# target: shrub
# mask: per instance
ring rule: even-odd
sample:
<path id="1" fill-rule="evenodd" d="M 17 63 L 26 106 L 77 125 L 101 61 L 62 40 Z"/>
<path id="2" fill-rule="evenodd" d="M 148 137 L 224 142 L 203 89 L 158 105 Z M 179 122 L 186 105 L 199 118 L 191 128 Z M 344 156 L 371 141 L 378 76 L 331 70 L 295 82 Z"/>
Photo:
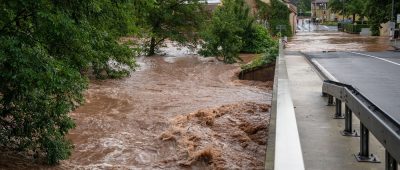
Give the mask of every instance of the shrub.
<path id="1" fill-rule="evenodd" d="M 269 47 L 273 46 L 275 42 L 272 39 L 266 28 L 265 28 L 261 25 L 257 24 L 253 24 L 245 33 L 243 37 L 244 44 L 242 50 L 242 52 L 255 53 L 261 53 L 266 51 Z"/>
<path id="2" fill-rule="evenodd" d="M 249 7 L 245 4 L 243 0 L 223 0 L 223 6 L 219 6 L 213 14 L 211 21 L 207 22 L 206 25 L 207 26 L 201 34 L 204 42 L 199 53 L 206 57 L 211 56 L 215 56 L 226 63 L 234 63 L 240 60 L 239 56 L 239 52 L 261 53 L 266 51 L 269 47 L 273 45 L 274 43 L 267 30 L 261 25 L 255 23 L 253 18 L 249 15 Z"/>
<path id="3" fill-rule="evenodd" d="M 371 26 L 364 24 L 356 24 L 358 25 L 350 24 L 346 24 L 342 25 L 344 26 L 344 31 L 348 33 L 355 34 L 359 34 L 361 32 L 362 28 L 368 28 Z"/>
<path id="4" fill-rule="evenodd" d="M 241 51 L 244 44 L 242 37 L 246 29 L 252 26 L 254 19 L 249 16 L 249 7 L 245 4 L 243 0 L 223 0 L 223 6 L 219 6 L 214 12 L 212 18 L 210 22 L 206 23 L 206 27 L 207 26 L 201 34 L 204 41 L 202 48 L 199 53 L 206 57 L 211 56 L 215 56 L 226 63 L 234 63 L 238 60 L 242 60 L 239 57 L 239 52 Z"/>

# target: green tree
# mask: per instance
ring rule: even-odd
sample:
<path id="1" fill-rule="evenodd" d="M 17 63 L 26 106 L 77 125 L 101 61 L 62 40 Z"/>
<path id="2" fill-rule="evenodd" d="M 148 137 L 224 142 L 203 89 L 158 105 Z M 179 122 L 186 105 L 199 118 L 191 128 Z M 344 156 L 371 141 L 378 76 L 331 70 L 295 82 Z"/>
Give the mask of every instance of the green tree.
<path id="1" fill-rule="evenodd" d="M 371 26 L 371 30 L 372 34 L 376 36 L 380 34 L 380 28 L 381 28 L 380 24 L 385 23 L 391 20 L 392 12 L 391 14 L 392 8 L 392 1 L 390 0 L 367 0 L 363 3 L 365 3 L 364 13 L 368 18 L 368 20 Z M 395 11 L 399 12 L 400 10 L 400 2 L 396 1 L 395 2 Z"/>
<path id="2" fill-rule="evenodd" d="M 271 6 L 270 4 L 269 9 L 267 12 L 267 19 L 269 23 L 270 27 L 271 32 L 272 30 L 273 35 L 276 35 L 281 32 L 282 36 L 292 36 L 291 26 L 289 22 L 289 19 L 290 11 L 286 5 L 282 2 L 279 0 L 271 0 Z M 284 25 L 284 29 L 280 30 L 276 28 L 280 25 Z"/>
<path id="3" fill-rule="evenodd" d="M 262 25 L 253 23 L 250 27 L 246 28 L 246 30 L 242 36 L 242 38 L 243 44 L 241 52 L 250 53 L 264 53 L 267 49 L 275 46 L 276 45 L 276 41 L 272 39 L 267 29 L 263 26 Z"/>
<path id="4" fill-rule="evenodd" d="M 207 57 L 210 56 L 215 56 L 220 60 L 226 63 L 233 63 L 242 60 L 239 56 L 239 52 L 259 53 L 263 53 L 275 43 L 266 29 L 262 25 L 255 23 L 255 19 L 249 14 L 250 10 L 246 3 L 242 0 L 224 0 L 223 5 L 218 7 L 214 12 L 210 21 L 205 23 L 205 27 L 202 33 L 203 42 L 200 54 Z"/>
<path id="5" fill-rule="evenodd" d="M 363 18 L 364 16 L 364 8 L 365 0 L 347 0 L 350 2 L 346 2 L 346 11 L 348 11 L 348 14 L 352 15 L 353 21 L 354 24 L 356 21 L 356 17 L 357 15 L 361 17 L 359 18 Z"/>
<path id="6" fill-rule="evenodd" d="M 151 1 L 141 1 L 141 8 L 136 11 L 136 14 L 140 19 L 141 26 L 147 30 L 145 37 L 149 37 L 149 40 L 146 44 L 146 51 L 148 56 L 154 55 L 158 47 L 167 39 L 178 42 L 182 45 L 196 45 L 198 38 L 197 32 L 204 20 L 206 15 L 204 8 L 204 4 L 199 0 L 189 0 L 185 1 L 181 0 L 155 0 Z"/>
<path id="7" fill-rule="evenodd" d="M 304 16 L 304 13 L 312 11 L 311 10 L 311 0 L 291 0 L 291 4 L 292 3 L 297 6 L 297 11 L 299 12 L 299 16 L 301 11 Z"/>
<path id="8" fill-rule="evenodd" d="M 346 15 L 345 10 L 345 0 L 330 0 L 328 4 L 328 6 L 332 12 L 337 13 L 341 15 Z"/>
<path id="9" fill-rule="evenodd" d="M 243 0 L 222 0 L 223 5 L 218 7 L 213 13 L 211 21 L 206 23 L 202 35 L 204 42 L 200 51 L 200 54 L 207 57 L 210 56 L 215 56 L 219 59 L 227 63 L 233 63 L 240 60 L 239 53 L 242 49 L 244 43 L 242 36 L 247 28 L 253 25 L 254 19 L 249 16 L 249 12 L 250 10 Z"/>
<path id="10" fill-rule="evenodd" d="M 1 1 L 0 6 L 0 134 L 0 147 L 18 151 L 32 151 L 34 158 L 45 158 L 47 163 L 54 164 L 70 155 L 72 146 L 64 137 L 75 124 L 67 114 L 83 102 L 83 91 L 87 88 L 88 80 L 86 75 L 92 71 L 97 75 L 115 77 L 126 75 L 135 67 L 134 52 L 125 45 L 120 44 L 117 40 L 119 36 L 129 34 L 134 30 L 132 13 L 133 3 L 128 0 L 90 0 L 84 1 L 72 0 L 62 1 L 40 0 L 35 1 L 25 0 L 17 0 L 13 1 Z"/>
<path id="11" fill-rule="evenodd" d="M 345 16 L 352 15 L 353 19 L 353 23 L 355 23 L 357 14 L 360 18 L 364 17 L 365 0 L 330 0 L 328 5 L 332 12 L 338 13 Z"/>

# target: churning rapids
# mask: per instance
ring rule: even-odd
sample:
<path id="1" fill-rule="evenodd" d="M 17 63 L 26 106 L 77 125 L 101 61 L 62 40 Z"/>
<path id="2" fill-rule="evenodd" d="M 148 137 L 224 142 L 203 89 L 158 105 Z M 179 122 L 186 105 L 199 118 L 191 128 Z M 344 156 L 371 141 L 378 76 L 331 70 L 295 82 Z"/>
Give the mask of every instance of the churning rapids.
<path id="1" fill-rule="evenodd" d="M 171 47 L 163 49 L 167 56 L 143 57 L 136 59 L 140 67 L 131 76 L 123 79 L 96 81 L 92 81 L 86 93 L 86 103 L 69 115 L 76 121 L 76 128 L 70 131 L 68 138 L 73 142 L 75 147 L 70 158 L 53 167 L 38 165 L 19 157 L 6 154 L 0 155 L 0 167 L 11 169 L 216 169 L 220 168 L 227 169 L 244 167 L 252 169 L 263 169 L 266 145 L 272 82 L 262 82 L 238 80 L 237 74 L 240 70 L 240 64 L 226 65 L 212 58 L 204 58 L 191 54 L 188 50 Z M 253 55 L 243 55 L 244 59 L 248 61 Z"/>

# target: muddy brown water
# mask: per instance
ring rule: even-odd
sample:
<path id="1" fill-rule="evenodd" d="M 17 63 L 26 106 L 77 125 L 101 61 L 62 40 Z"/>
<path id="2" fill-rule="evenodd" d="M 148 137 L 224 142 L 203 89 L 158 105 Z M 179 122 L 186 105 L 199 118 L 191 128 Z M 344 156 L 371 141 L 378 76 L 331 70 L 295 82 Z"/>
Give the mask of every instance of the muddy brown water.
<path id="1" fill-rule="evenodd" d="M 38 165 L 17 156 L 1 154 L 0 167 L 7 169 L 166 169 L 205 169 L 219 167 L 245 167 L 262 168 L 264 159 L 266 143 L 256 141 L 259 140 L 266 141 L 266 128 L 268 121 L 268 105 L 271 100 L 271 82 L 258 82 L 238 80 L 237 74 L 240 70 L 240 64 L 228 65 L 217 61 L 212 58 L 204 58 L 193 55 L 188 51 L 172 48 L 164 49 L 166 56 L 144 57 L 138 58 L 139 68 L 129 77 L 117 80 L 92 81 L 86 93 L 86 103 L 70 114 L 77 124 L 76 128 L 70 131 L 68 138 L 73 142 L 75 147 L 70 158 L 53 167 Z M 196 132 L 186 131 L 175 137 L 174 141 L 164 140 L 161 136 L 174 126 L 173 122 L 180 116 L 193 114 L 203 109 L 212 108 L 218 109 L 221 107 L 232 107 L 215 119 L 215 123 L 224 129 L 207 127 L 209 129 L 206 134 L 200 123 L 188 121 L 183 127 L 187 128 L 196 126 Z M 239 128 L 253 121 L 261 127 L 261 131 L 246 135 L 246 129 Z M 198 144 L 194 144 L 196 149 L 181 142 L 194 134 L 200 134 Z M 220 137 L 224 134 L 236 134 L 238 138 L 230 137 Z M 242 55 L 247 62 L 254 55 Z M 250 118 L 246 119 L 237 113 L 249 114 Z M 264 133 L 256 140 L 258 133 Z M 226 131 L 218 136 L 220 130 Z M 239 138 L 244 141 L 235 143 Z M 227 147 L 233 149 L 223 150 Z M 201 153 L 197 157 L 193 155 Z"/>
<path id="2" fill-rule="evenodd" d="M 211 59 L 205 59 L 191 54 L 187 51 L 174 48 L 163 49 L 168 56 L 144 57 L 137 59 L 141 67 L 128 78 L 117 80 L 93 81 L 86 93 L 86 104 L 70 114 L 76 121 L 77 126 L 67 137 L 73 141 L 75 148 L 70 159 L 63 161 L 57 166 L 51 167 L 35 164 L 14 154 L 4 153 L 0 154 L 0 169 L 193 169 L 232 168 L 245 167 L 251 169 L 262 169 L 266 144 L 261 141 L 266 138 L 267 122 L 269 116 L 267 112 L 271 98 L 271 82 L 266 82 L 238 80 L 237 74 L 240 70 L 239 65 L 227 65 Z M 391 49 L 387 37 L 364 37 L 349 34 L 333 32 L 320 32 L 318 33 L 299 33 L 289 41 L 286 50 L 293 51 L 383 51 Z M 247 62 L 251 59 L 252 55 L 242 55 Z"/>
<path id="3" fill-rule="evenodd" d="M 362 36 L 354 34 L 350 34 L 339 32 L 330 32 L 326 31 L 324 32 L 310 32 L 312 33 L 305 32 L 297 33 L 297 35 L 290 39 L 290 41 L 287 45 L 286 50 L 293 51 L 301 51 L 305 52 L 310 51 L 380 51 L 393 50 L 390 44 L 389 37 L 384 37 Z"/>

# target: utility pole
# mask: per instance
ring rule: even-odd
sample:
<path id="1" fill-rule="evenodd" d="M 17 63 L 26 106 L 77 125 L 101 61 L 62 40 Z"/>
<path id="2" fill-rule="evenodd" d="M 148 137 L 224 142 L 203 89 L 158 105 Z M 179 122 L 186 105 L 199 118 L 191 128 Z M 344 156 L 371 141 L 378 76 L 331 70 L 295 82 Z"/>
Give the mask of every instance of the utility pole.
<path id="1" fill-rule="evenodd" d="M 391 21 L 395 22 L 394 21 L 394 0 L 392 0 L 392 14 Z"/>
<path id="2" fill-rule="evenodd" d="M 342 8 L 343 6 L 342 10 L 343 20 L 342 22 L 344 23 L 345 17 L 345 0 L 342 0 L 343 4 Z"/>

